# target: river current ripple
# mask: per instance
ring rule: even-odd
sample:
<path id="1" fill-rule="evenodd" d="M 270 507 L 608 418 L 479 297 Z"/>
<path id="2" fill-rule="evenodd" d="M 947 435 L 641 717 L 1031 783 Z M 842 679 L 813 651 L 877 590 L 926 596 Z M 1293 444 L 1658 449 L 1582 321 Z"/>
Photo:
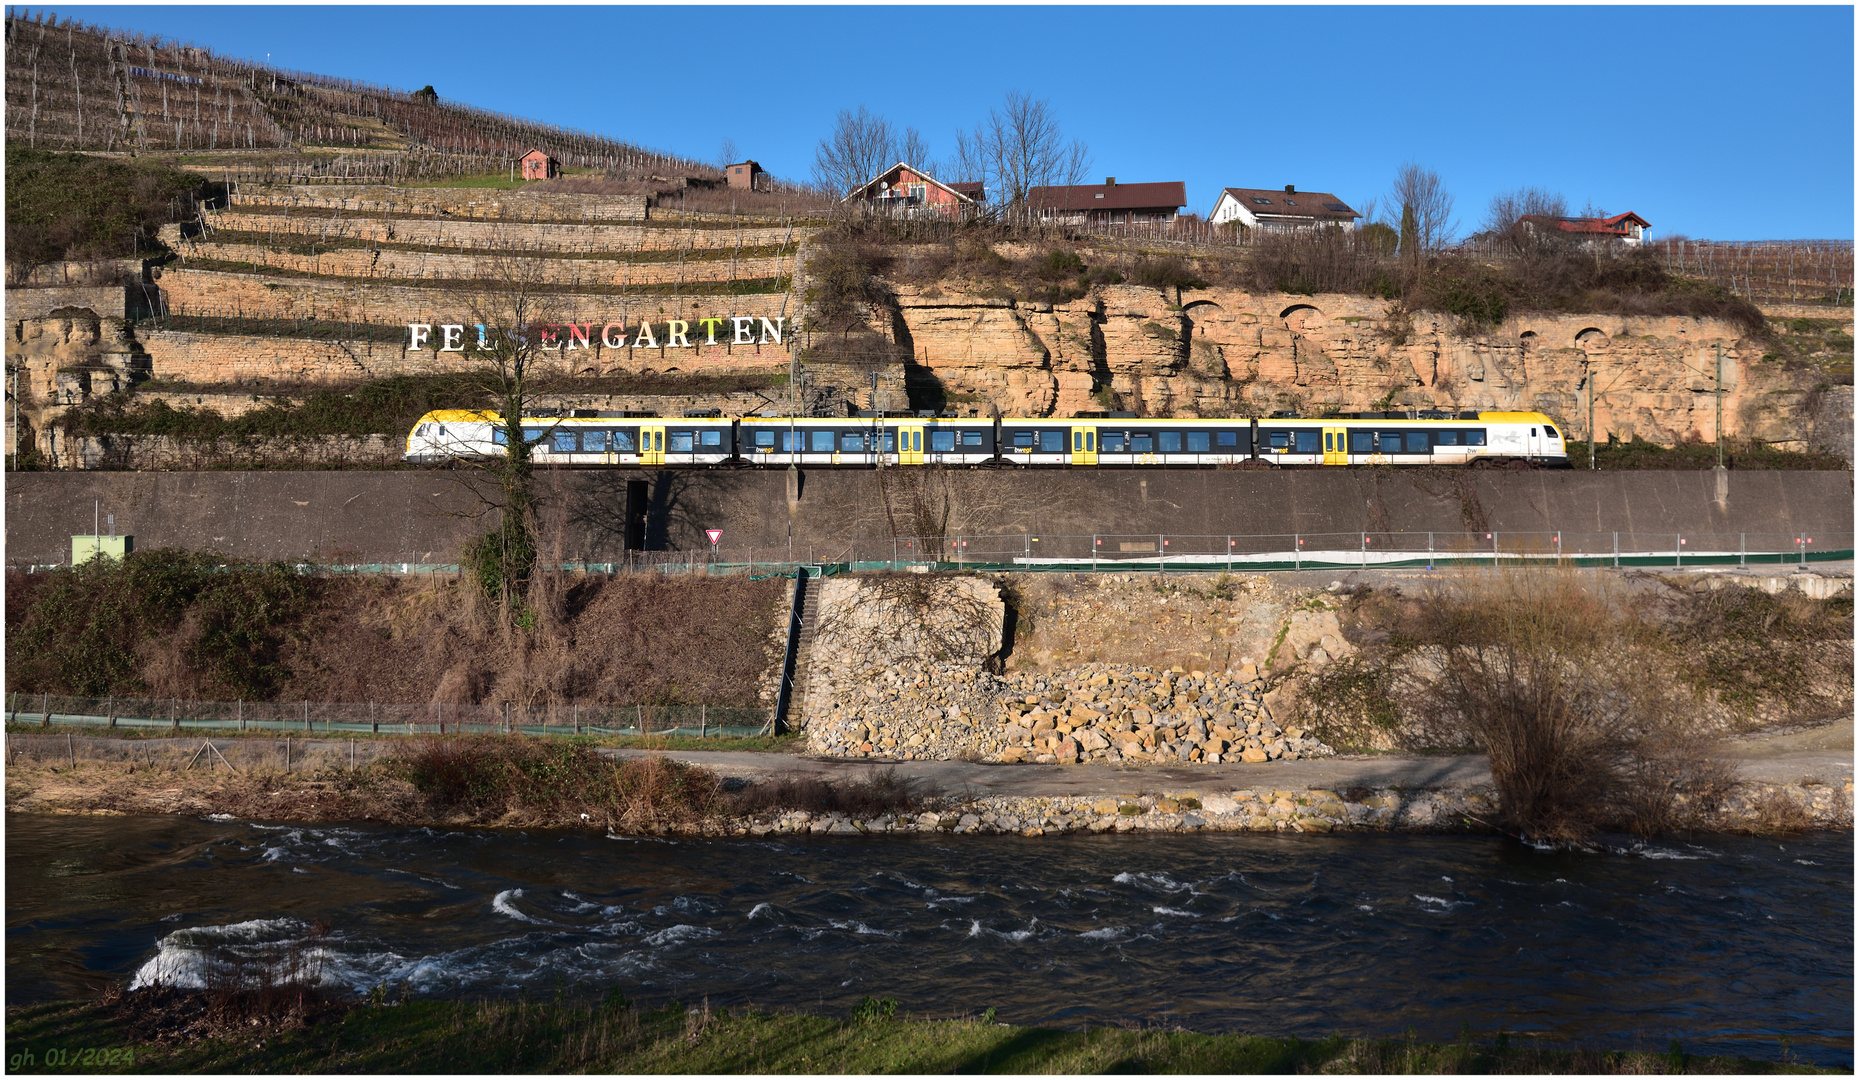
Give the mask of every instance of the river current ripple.
<path id="1" fill-rule="evenodd" d="M 1800 1059 L 1849 1068 L 1853 1061 L 1853 847 L 1850 833 L 1791 838 L 1701 837 L 1591 854 L 1539 853 L 1493 838 L 1400 836 L 1096 836 L 674 841 L 577 833 L 308 826 L 170 818 L 73 819 L 10 815 L 7 831 L 7 992 L 10 1003 L 80 995 L 110 979 L 199 983 L 208 964 L 274 954 L 320 919 L 334 926 L 320 950 L 325 979 L 359 991 L 383 983 L 431 996 L 621 989 L 632 998 L 844 1012 L 865 995 L 897 997 L 903 1010 L 940 1015 L 996 1007 L 1003 1021 L 1052 1025 L 1142 1024 L 1267 1034 L 1455 1037 L 1463 1022 L 1485 1037 L 1498 1028 L 1606 1048 L 1735 1052 L 1775 1059 L 1785 1036 Z"/>

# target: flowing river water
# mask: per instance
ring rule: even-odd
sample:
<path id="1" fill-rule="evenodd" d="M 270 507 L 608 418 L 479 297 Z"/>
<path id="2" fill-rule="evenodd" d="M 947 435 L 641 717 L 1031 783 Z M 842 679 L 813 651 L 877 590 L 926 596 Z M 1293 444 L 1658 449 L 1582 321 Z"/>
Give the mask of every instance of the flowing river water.
<path id="1" fill-rule="evenodd" d="M 1716 835 L 1587 853 L 1540 853 L 1503 840 L 1473 837 L 1252 835 L 669 840 L 577 833 L 284 825 L 180 818 L 8 817 L 7 838 L 7 992 L 9 1003 L 77 996 L 112 979 L 200 984 L 210 965 L 308 951 L 333 984 L 434 996 L 622 990 L 633 999 L 845 1012 L 864 995 L 895 997 L 903 1010 L 942 1015 L 995 1007 L 1002 1021 L 1042 1025 L 1141 1024 L 1266 1034 L 1455 1037 L 1464 1023 L 1487 1039 L 1498 1028 L 1606 1048 L 1663 1050 L 1674 1037 L 1689 1051 L 1779 1058 L 1784 1037 L 1799 1059 L 1846 1068 L 1853 1064 L 1853 835 L 1844 832 L 1767 839 Z"/>

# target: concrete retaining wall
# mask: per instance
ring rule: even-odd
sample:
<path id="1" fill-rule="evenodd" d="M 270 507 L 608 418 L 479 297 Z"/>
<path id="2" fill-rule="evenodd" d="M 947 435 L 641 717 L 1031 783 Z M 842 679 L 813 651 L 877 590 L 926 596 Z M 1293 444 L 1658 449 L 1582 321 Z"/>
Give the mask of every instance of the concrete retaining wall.
<path id="1" fill-rule="evenodd" d="M 641 526 L 647 549 L 707 550 L 704 529 L 722 529 L 724 551 L 787 549 L 791 517 L 796 552 L 828 559 L 858 539 L 873 557 L 896 535 L 914 535 L 919 505 L 946 516 L 948 533 L 1190 535 L 1493 530 L 1516 533 L 1556 529 L 1666 537 L 1679 533 L 1776 534 L 1793 529 L 1845 537 L 1851 529 L 1853 474 L 1840 472 L 1730 472 L 1721 493 L 1712 472 L 1349 473 L 1001 473 L 978 471 L 919 474 L 810 470 L 800 476 L 799 499 L 789 502 L 789 475 L 780 472 L 545 472 L 547 544 L 567 558 L 611 559 L 623 552 L 629 518 Z M 169 545 L 263 558 L 334 557 L 364 561 L 452 561 L 464 539 L 485 528 L 467 471 L 321 472 L 25 473 L 7 478 L 7 561 L 65 562 L 71 535 L 91 531 L 94 499 L 141 548 Z"/>

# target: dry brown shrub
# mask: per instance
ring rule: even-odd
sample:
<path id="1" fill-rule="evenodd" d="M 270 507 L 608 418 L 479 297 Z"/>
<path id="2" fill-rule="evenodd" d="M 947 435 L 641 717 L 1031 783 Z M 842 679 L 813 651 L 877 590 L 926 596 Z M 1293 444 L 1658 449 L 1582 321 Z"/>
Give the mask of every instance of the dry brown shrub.
<path id="1" fill-rule="evenodd" d="M 1751 798 L 1752 819 L 1744 826 L 1750 831 L 1760 834 L 1770 834 L 1804 832 L 1814 827 L 1813 814 L 1802 798 L 1791 790 L 1783 787 L 1770 787 Z"/>
<path id="2" fill-rule="evenodd" d="M 802 810 L 814 813 L 836 812 L 856 816 L 869 816 L 885 812 L 909 811 L 925 799 L 934 797 L 933 792 L 913 788 L 912 782 L 887 769 L 873 771 L 862 779 L 835 781 L 789 773 L 754 782 L 726 798 L 735 814 L 748 814 L 784 810 Z"/>
<path id="3" fill-rule="evenodd" d="M 1413 633 L 1423 647 L 1402 681 L 1403 705 L 1424 724 L 1443 732 L 1462 732 L 1463 742 L 1486 750 L 1507 823 L 1524 834 L 1554 840 L 1576 840 L 1596 831 L 1620 827 L 1650 833 L 1681 826 L 1714 809 L 1729 783 L 1729 772 L 1716 756 L 1715 741 L 1695 704 L 1672 687 L 1657 641 L 1643 623 L 1624 616 L 1601 578 L 1582 578 L 1570 569 L 1546 568 L 1496 573 L 1450 595 L 1431 596 Z"/>

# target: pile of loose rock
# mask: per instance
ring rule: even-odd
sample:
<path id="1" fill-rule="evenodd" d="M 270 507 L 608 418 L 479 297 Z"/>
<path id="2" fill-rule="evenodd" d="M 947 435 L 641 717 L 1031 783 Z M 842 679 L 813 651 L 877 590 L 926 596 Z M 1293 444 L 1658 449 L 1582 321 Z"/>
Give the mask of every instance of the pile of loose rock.
<path id="1" fill-rule="evenodd" d="M 1264 687 L 1250 664 L 1235 675 L 1098 664 L 1062 676 L 1030 673 L 1012 677 L 1019 693 L 1004 702 L 1005 743 L 998 760 L 1071 763 L 1083 761 L 1154 763 L 1291 760 L 1331 755 L 1335 752 L 1301 728 L 1278 723 L 1265 701 Z"/>
<path id="2" fill-rule="evenodd" d="M 1333 755 L 1332 749 L 1296 725 L 1274 718 L 1264 685 L 1250 665 L 1233 675 L 1098 664 L 1064 673 L 1014 673 L 1000 677 L 959 664 L 896 664 L 865 672 L 858 690 L 834 701 L 817 717 L 809 738 L 815 753 L 906 760 L 970 758 L 1011 763 L 1162 763 L 1293 760 Z"/>

